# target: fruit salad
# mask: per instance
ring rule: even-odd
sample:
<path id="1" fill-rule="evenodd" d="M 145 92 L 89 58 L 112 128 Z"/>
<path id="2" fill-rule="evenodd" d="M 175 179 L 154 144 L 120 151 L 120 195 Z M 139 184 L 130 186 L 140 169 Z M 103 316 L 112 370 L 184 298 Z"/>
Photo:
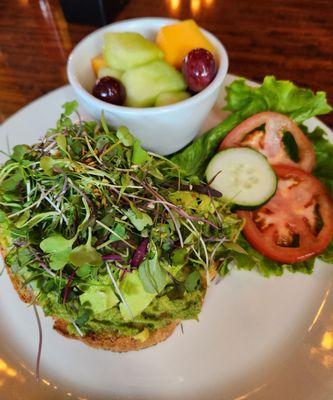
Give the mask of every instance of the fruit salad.
<path id="1" fill-rule="evenodd" d="M 103 52 L 91 60 L 92 68 L 97 79 L 91 92 L 95 97 L 111 104 L 133 107 L 158 107 L 168 105 L 182 101 L 205 89 L 214 79 L 217 71 L 216 50 L 193 20 L 188 20 L 162 27 L 157 35 L 155 44 L 138 33 L 132 32 L 108 32 L 104 35 Z"/>

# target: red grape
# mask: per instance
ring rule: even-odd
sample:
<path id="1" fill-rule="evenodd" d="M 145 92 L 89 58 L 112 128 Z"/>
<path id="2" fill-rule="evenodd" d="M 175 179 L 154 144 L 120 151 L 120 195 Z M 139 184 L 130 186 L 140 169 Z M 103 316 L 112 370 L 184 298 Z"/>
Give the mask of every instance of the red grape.
<path id="1" fill-rule="evenodd" d="M 182 65 L 182 72 L 185 80 L 190 90 L 194 92 L 199 92 L 206 88 L 210 84 L 214 78 L 216 74 L 216 65 L 214 57 L 212 53 L 205 49 L 201 48 L 197 48 L 190 51 L 184 59 Z"/>
<path id="2" fill-rule="evenodd" d="M 93 87 L 92 94 L 99 99 L 112 104 L 119 105 L 123 105 L 125 101 L 126 97 L 126 90 L 123 84 L 117 79 L 109 76 L 105 76 L 97 81 Z"/>

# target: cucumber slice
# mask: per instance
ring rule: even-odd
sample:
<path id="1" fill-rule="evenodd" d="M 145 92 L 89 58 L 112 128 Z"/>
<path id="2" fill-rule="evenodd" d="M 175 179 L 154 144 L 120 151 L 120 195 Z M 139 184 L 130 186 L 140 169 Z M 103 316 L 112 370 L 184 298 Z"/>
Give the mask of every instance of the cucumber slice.
<path id="1" fill-rule="evenodd" d="M 216 154 L 211 160 L 206 170 L 206 178 L 212 188 L 221 192 L 225 200 L 244 207 L 257 207 L 267 202 L 274 194 L 277 188 L 277 178 L 274 171 L 264 155 L 252 149 L 244 147 L 245 148 L 230 148 Z"/>

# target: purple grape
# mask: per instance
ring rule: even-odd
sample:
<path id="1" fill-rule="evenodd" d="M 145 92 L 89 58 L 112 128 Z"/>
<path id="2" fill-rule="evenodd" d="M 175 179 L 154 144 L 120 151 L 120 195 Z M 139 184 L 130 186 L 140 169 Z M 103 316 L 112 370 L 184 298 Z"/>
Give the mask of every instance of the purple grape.
<path id="1" fill-rule="evenodd" d="M 123 84 L 117 79 L 109 76 L 105 76 L 97 81 L 93 87 L 92 94 L 97 98 L 106 102 L 117 105 L 123 105 L 125 101 L 126 97 L 126 90 Z"/>
<path id="2" fill-rule="evenodd" d="M 213 80 L 216 74 L 216 65 L 214 57 L 212 53 L 205 49 L 201 48 L 197 48 L 190 51 L 184 59 L 182 65 L 182 72 L 185 80 L 190 90 L 194 92 L 199 92 L 206 88 Z"/>

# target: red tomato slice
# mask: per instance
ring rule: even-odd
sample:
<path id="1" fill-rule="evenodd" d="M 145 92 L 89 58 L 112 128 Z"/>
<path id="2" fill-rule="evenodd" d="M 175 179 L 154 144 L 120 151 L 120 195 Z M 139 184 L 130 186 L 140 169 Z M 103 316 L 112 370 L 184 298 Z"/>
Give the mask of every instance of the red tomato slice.
<path id="1" fill-rule="evenodd" d="M 236 147 L 245 146 L 250 147 L 264 154 L 272 165 L 282 164 L 292 166 L 296 166 L 304 170 L 309 172 L 313 169 L 315 162 L 315 155 L 312 144 L 297 125 L 285 115 L 273 112 L 262 112 L 247 119 L 231 131 L 222 142 L 220 146 L 220 150 L 231 147 Z M 285 132 L 290 132 L 293 136 L 298 148 L 299 161 L 295 162 L 289 157 L 285 149 L 282 138 Z M 264 125 L 264 130 L 258 129 Z"/>
<path id="2" fill-rule="evenodd" d="M 332 201 L 325 187 L 312 175 L 298 168 L 282 165 L 273 167 L 279 179 L 277 191 L 270 201 L 255 211 L 238 211 L 238 215 L 245 219 L 244 234 L 249 243 L 257 250 L 268 258 L 284 263 L 293 263 L 305 260 L 324 251 L 333 237 L 333 206 Z"/>

